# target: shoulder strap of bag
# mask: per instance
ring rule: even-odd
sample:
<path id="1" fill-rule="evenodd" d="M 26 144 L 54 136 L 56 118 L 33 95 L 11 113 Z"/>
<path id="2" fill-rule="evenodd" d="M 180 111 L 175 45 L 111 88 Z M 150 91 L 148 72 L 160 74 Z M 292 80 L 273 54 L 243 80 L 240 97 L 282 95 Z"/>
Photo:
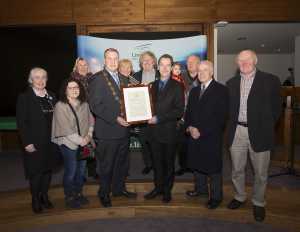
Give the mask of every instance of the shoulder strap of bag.
<path id="1" fill-rule="evenodd" d="M 78 133 L 81 137 L 79 122 L 77 115 L 74 109 L 70 103 L 67 103 L 69 106 L 75 117 L 77 127 Z"/>

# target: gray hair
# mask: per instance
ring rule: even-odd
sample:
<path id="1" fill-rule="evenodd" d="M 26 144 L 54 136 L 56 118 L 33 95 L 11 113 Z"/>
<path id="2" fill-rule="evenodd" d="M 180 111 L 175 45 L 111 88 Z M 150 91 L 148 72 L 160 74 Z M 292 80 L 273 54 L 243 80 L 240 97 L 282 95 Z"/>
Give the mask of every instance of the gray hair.
<path id="1" fill-rule="evenodd" d="M 245 49 L 247 50 L 243 50 L 239 52 L 236 58 L 236 62 L 237 61 L 241 54 L 244 53 L 248 53 L 251 57 L 255 65 L 257 64 L 258 60 L 257 56 L 255 51 L 250 49 Z"/>
<path id="2" fill-rule="evenodd" d="M 202 60 L 204 61 L 200 61 L 199 66 L 201 65 L 205 65 L 209 68 L 213 75 L 214 70 L 214 66 L 212 62 L 208 60 Z"/>
<path id="3" fill-rule="evenodd" d="M 35 75 L 39 73 L 43 76 L 44 76 L 47 82 L 48 77 L 47 76 L 47 71 L 45 69 L 38 67 L 34 67 L 36 68 L 32 68 L 29 74 L 28 81 L 29 85 L 32 86 L 32 82 L 33 82 L 32 80 Z"/>

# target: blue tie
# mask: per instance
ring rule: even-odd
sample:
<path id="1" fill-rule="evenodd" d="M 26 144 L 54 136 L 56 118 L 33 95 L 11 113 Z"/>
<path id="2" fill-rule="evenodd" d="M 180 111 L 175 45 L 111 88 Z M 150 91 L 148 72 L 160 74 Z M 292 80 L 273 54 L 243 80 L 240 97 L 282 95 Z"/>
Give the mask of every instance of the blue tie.
<path id="1" fill-rule="evenodd" d="M 118 86 L 119 88 L 120 86 L 120 82 L 119 81 L 118 74 L 117 73 L 113 73 L 112 75 L 114 80 Z"/>
<path id="2" fill-rule="evenodd" d="M 165 82 L 161 81 L 159 83 L 159 92 L 161 92 L 164 88 Z"/>

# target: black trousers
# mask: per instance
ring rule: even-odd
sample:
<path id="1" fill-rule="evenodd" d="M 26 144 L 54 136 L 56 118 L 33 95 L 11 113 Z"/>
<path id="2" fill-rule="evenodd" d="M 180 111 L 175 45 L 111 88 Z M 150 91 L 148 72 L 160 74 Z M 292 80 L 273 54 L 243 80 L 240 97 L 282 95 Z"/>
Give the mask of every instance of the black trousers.
<path id="1" fill-rule="evenodd" d="M 151 142 L 153 153 L 153 160 L 154 180 L 155 188 L 159 191 L 161 191 L 165 193 L 170 193 L 173 186 L 174 180 L 174 170 L 175 162 L 176 144 L 174 143 L 161 143 L 157 141 L 153 141 Z"/>
<path id="2" fill-rule="evenodd" d="M 181 169 L 186 169 L 187 167 L 187 151 L 188 137 L 185 132 L 183 124 L 179 124 L 177 130 L 177 149 L 178 159 L 178 163 Z"/>
<path id="3" fill-rule="evenodd" d="M 50 186 L 52 174 L 51 170 L 35 174 L 30 176 L 29 179 L 30 188 L 31 194 L 33 198 L 37 198 L 41 195 L 39 194 L 48 194 L 48 191 Z"/>
<path id="4" fill-rule="evenodd" d="M 106 196 L 110 194 L 110 192 L 117 194 L 125 190 L 125 180 L 127 176 L 128 172 L 129 161 L 128 157 L 129 149 L 129 137 L 120 139 L 102 140 L 98 140 L 96 151 L 97 167 L 99 175 L 99 182 L 100 186 L 98 194 L 100 196 Z"/>
<path id="5" fill-rule="evenodd" d="M 141 126 L 140 127 L 140 131 L 138 135 L 138 138 L 141 144 L 142 152 L 143 159 L 145 167 L 152 167 L 153 165 L 153 158 L 152 151 L 149 138 L 149 130 L 148 126 L 143 125 Z"/>
<path id="6" fill-rule="evenodd" d="M 222 183 L 222 173 L 207 174 L 196 171 L 195 173 L 194 171 L 195 181 L 195 190 L 200 193 L 210 193 L 210 199 L 217 200 L 222 200 L 223 196 Z M 208 178 L 209 180 L 209 185 L 208 182 Z M 208 189 L 208 185 L 209 187 L 209 192 Z"/>

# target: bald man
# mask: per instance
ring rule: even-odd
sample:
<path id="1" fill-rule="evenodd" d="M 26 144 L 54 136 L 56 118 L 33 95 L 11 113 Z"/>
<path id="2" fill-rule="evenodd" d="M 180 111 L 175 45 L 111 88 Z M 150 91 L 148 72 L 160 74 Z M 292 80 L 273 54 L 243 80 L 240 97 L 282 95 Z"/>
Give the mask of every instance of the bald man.
<path id="1" fill-rule="evenodd" d="M 244 205 L 246 200 L 245 181 L 245 171 L 248 153 L 254 170 L 254 179 L 252 200 L 253 208 L 253 214 L 256 221 L 263 221 L 265 217 L 265 193 L 267 182 L 270 157 L 270 151 L 274 145 L 274 130 L 275 124 L 279 117 L 281 112 L 280 83 L 279 78 L 271 74 L 260 71 L 256 67 L 258 59 L 256 53 L 251 50 L 244 50 L 239 53 L 236 59 L 237 65 L 240 71 L 236 76 L 230 79 L 227 83 L 229 89 L 230 99 L 230 108 L 228 132 L 228 140 L 230 148 L 232 164 L 232 180 L 235 192 L 234 198 L 228 205 L 228 209 L 237 209 Z"/>
<path id="2" fill-rule="evenodd" d="M 200 85 L 192 89 L 189 96 L 187 107 L 184 119 L 186 131 L 189 135 L 188 142 L 188 150 L 187 163 L 188 167 L 194 171 L 195 179 L 195 184 L 198 188 L 199 193 L 206 193 L 210 192 L 209 198 L 206 206 L 210 209 L 214 209 L 218 207 L 221 202 L 223 197 L 222 184 L 222 151 L 223 133 L 227 116 L 229 104 L 229 98 L 227 88 L 213 79 L 213 64 L 209 61 L 203 61 L 198 64 L 198 75 L 197 75 Z M 210 177 L 210 191 L 208 189 L 207 178 Z"/>

